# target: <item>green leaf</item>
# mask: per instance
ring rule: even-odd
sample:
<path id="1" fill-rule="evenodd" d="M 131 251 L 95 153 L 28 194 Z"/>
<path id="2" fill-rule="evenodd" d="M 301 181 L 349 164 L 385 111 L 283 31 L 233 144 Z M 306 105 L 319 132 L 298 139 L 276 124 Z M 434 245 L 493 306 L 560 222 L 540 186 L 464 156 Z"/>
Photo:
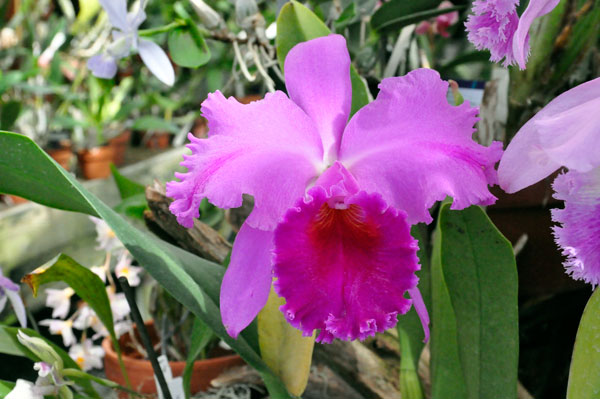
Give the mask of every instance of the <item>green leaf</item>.
<path id="1" fill-rule="evenodd" d="M 114 179 L 120 194 L 121 199 L 125 199 L 141 194 L 145 194 L 145 186 L 130 179 L 122 175 L 115 166 L 114 163 L 110 165 L 112 175 Z"/>
<path id="2" fill-rule="evenodd" d="M 342 30 L 353 22 L 356 16 L 356 11 L 355 2 L 351 2 L 342 12 L 339 17 L 334 24 L 337 31 Z"/>
<path id="3" fill-rule="evenodd" d="M 192 68 L 196 68 L 205 64 L 211 59 L 211 53 L 202 35 L 198 32 L 194 32 L 190 29 L 182 28 L 171 30 L 168 37 L 168 44 L 171 57 L 175 63 L 183 67 Z"/>
<path id="4" fill-rule="evenodd" d="M 398 318 L 397 328 L 401 351 L 400 378 L 400 386 L 402 397 L 408 399 L 422 398 L 423 394 L 417 371 L 418 371 L 418 364 L 421 353 L 425 345 L 424 341 L 424 333 L 421 321 L 413 306 L 408 313 Z M 412 226 L 411 234 L 419 243 L 419 248 L 418 255 L 421 266 L 421 270 L 417 274 L 419 278 L 419 283 L 418 287 L 422 295 L 427 308 L 430 309 L 430 270 L 429 261 L 427 253 L 427 239 L 426 241 L 427 228 L 424 224 Z"/>
<path id="5" fill-rule="evenodd" d="M 208 326 L 199 319 L 195 317 L 192 329 L 192 334 L 191 336 L 189 352 L 183 374 L 183 383 L 186 399 L 190 399 L 190 384 L 194 363 L 200 356 L 214 337 L 214 335 Z"/>
<path id="6" fill-rule="evenodd" d="M 146 131 L 165 132 L 178 133 L 179 131 L 178 127 L 172 123 L 164 120 L 164 119 L 153 116 L 147 115 L 136 119 L 132 127 L 133 130 Z"/>
<path id="7" fill-rule="evenodd" d="M 114 324 L 110 304 L 105 285 L 99 277 L 89 269 L 81 265 L 65 254 L 62 254 L 48 266 L 42 266 L 24 277 L 22 281 L 26 283 L 31 287 L 34 297 L 36 297 L 40 286 L 52 282 L 64 282 L 74 290 L 76 294 L 90 306 L 95 312 L 102 323 L 108 330 L 114 342 L 118 342 L 114 330 Z"/>
<path id="8" fill-rule="evenodd" d="M 600 341 L 600 290 L 596 289 L 586 306 L 579 325 L 575 342 L 570 369 L 568 386 L 567 391 L 567 399 L 597 398 L 600 391 L 600 352 L 597 345 Z"/>
<path id="9" fill-rule="evenodd" d="M 423 0 L 417 1 L 393 0 L 383 4 L 373 15 L 371 19 L 371 29 L 378 30 L 385 28 L 392 29 L 400 29 L 394 25 L 395 21 L 403 19 L 415 14 L 435 10 L 441 2 L 441 0 Z"/>
<path id="10" fill-rule="evenodd" d="M 14 133 L 0 131 L 0 148 L 4 154 L 0 159 L 0 192 L 20 196 L 53 208 L 85 213 L 94 216 L 98 216 L 96 212 L 72 184 L 69 180 L 65 178 L 60 166 L 49 156 L 42 157 L 35 151 L 36 145 L 24 136 Z"/>
<path id="11" fill-rule="evenodd" d="M 0 396 L 3 397 L 7 395 L 14 387 L 16 384 L 13 382 L 8 381 L 0 380 Z"/>
<path id="12" fill-rule="evenodd" d="M 149 209 L 145 195 L 146 194 L 136 194 L 136 195 L 126 198 L 113 208 L 118 212 L 127 216 L 142 220 L 144 219 L 144 211 Z"/>
<path id="13" fill-rule="evenodd" d="M 18 101 L 7 101 L 0 109 L 1 113 L 0 114 L 0 130 L 10 130 L 17 119 L 19 115 L 21 108 L 21 103 Z"/>
<path id="14" fill-rule="evenodd" d="M 437 16 L 457 11 L 461 11 L 465 9 L 466 5 L 455 6 L 441 9 L 437 8 L 414 12 L 400 16 L 394 17 L 382 14 L 375 20 L 375 15 L 378 15 L 378 13 L 383 7 L 375 13 L 372 21 L 372 27 L 376 30 L 399 30 L 409 25 L 418 23 L 422 21 L 437 17 Z M 413 4 L 421 6 L 421 2 L 411 2 L 405 1 L 404 4 Z M 374 25 L 373 20 L 378 24 Z"/>
<path id="15" fill-rule="evenodd" d="M 282 380 L 290 393 L 296 397 L 300 397 L 304 391 L 308 382 L 312 360 L 312 356 L 315 340 L 315 333 L 310 337 L 303 336 L 301 331 L 291 326 L 286 320 L 279 308 L 285 304 L 285 299 L 278 296 L 272 286 L 266 306 L 258 314 L 259 343 L 262 358 L 269 366 Z"/>
<path id="16" fill-rule="evenodd" d="M 283 6 L 277 19 L 277 31 L 276 44 L 278 60 L 282 71 L 283 71 L 285 58 L 290 50 L 297 44 L 306 41 L 331 34 L 329 28 L 310 10 L 296 1 L 290 1 Z M 354 66 L 351 66 L 352 98 L 351 116 L 370 101 L 370 95 L 366 83 L 358 74 Z"/>
<path id="17" fill-rule="evenodd" d="M 443 398 L 514 399 L 517 395 L 518 347 L 517 273 L 512 247 L 491 222 L 481 207 L 473 206 L 461 211 L 451 211 L 449 202 L 441 206 L 437 234 L 434 245 L 434 262 L 432 271 L 433 285 L 433 317 L 432 360 L 433 398 Z"/>
<path id="18" fill-rule="evenodd" d="M 19 330 L 31 337 L 39 338 L 43 340 L 59 355 L 63 362 L 65 367 L 77 369 L 80 369 L 76 362 L 69 356 L 67 352 L 32 329 L 11 327 L 0 325 L 0 353 L 3 353 L 16 356 L 26 357 L 37 363 L 42 360 L 20 343 L 17 337 Z M 89 380 L 85 379 L 76 379 L 72 379 L 81 387 L 88 397 L 96 399 L 100 399 L 100 396 L 93 387 Z"/>
<path id="19" fill-rule="evenodd" d="M 244 330 L 236 341 L 228 335 L 221 321 L 219 307 L 219 291 L 224 270 L 222 266 L 215 264 L 139 231 L 128 223 L 108 206 L 87 190 L 70 174 L 58 165 L 30 139 L 24 136 L 12 133 L 0 132 L 0 148 L 20 148 L 18 152 L 10 151 L 0 159 L 0 191 L 6 190 L 6 186 L 20 186 L 19 195 L 32 200 L 43 198 L 38 191 L 44 190 L 46 185 L 70 189 L 62 198 L 65 203 L 58 201 L 53 202 L 61 209 L 67 209 L 69 203 L 74 202 L 82 205 L 83 212 L 102 217 L 139 263 L 156 280 L 179 302 L 203 321 L 250 365 L 260 373 L 272 397 L 288 397 L 289 395 L 282 383 L 260 358 L 254 324 Z M 30 183 L 23 187 L 17 184 L 12 184 L 9 179 L 3 179 L 7 175 Z M 39 172 L 48 177 L 44 179 L 36 177 Z M 30 161 L 24 163 L 15 157 L 22 157 Z"/>

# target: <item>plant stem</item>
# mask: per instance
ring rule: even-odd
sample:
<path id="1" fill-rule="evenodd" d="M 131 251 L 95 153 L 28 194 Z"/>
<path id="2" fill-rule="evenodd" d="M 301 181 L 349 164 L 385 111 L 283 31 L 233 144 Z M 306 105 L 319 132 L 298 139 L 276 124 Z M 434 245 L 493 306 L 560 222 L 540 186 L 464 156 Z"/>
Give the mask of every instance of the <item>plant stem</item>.
<path id="1" fill-rule="evenodd" d="M 139 30 L 138 35 L 142 37 L 148 37 L 156 35 L 163 33 L 169 32 L 179 27 L 186 26 L 187 22 L 183 20 L 177 20 L 173 22 L 166 25 L 154 28 L 148 29 Z"/>

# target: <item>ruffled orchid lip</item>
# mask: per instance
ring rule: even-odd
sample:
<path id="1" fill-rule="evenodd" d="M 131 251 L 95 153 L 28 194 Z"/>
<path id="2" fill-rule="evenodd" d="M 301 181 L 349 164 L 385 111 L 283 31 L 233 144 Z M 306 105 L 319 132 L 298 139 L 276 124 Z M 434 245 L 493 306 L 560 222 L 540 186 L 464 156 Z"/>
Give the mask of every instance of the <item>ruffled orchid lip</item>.
<path id="1" fill-rule="evenodd" d="M 415 273 L 419 268 L 416 252 L 418 248 L 416 241 L 410 235 L 410 229 L 404 213 L 387 206 L 379 195 L 363 192 L 349 193 L 348 188 L 353 189 L 352 181 L 342 178 L 338 184 L 324 187 L 319 185 L 308 191 L 306 198 L 301 200 L 289 210 L 275 231 L 274 240 L 274 288 L 279 295 L 287 300 L 281 309 L 289 323 L 302 331 L 305 336 L 311 336 L 314 330 L 321 330 L 316 341 L 328 343 L 335 338 L 345 340 L 362 339 L 393 327 L 397 321 L 397 315 L 406 313 L 411 308 L 411 300 L 404 297 L 405 292 L 416 287 L 418 280 Z M 323 176 L 339 174 L 342 170 L 339 165 Z M 347 196 L 340 202 L 340 195 L 345 191 Z M 329 201 L 338 196 L 332 207 Z"/>

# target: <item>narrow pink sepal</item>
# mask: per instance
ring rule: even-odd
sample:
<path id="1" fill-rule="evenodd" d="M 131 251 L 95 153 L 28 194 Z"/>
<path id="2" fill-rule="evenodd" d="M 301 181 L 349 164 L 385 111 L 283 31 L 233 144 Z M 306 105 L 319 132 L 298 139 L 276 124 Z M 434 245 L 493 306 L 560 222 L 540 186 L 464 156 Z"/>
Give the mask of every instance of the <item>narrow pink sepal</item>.
<path id="1" fill-rule="evenodd" d="M 526 67 L 526 63 L 529 53 L 529 47 L 528 43 L 529 39 L 529 30 L 534 20 L 547 14 L 550 12 L 559 4 L 560 0 L 530 0 L 528 6 L 519 19 L 518 25 L 513 37 L 512 44 L 512 50 L 514 55 L 514 59 L 523 71 Z"/>
<path id="2" fill-rule="evenodd" d="M 271 262 L 273 243 L 273 232 L 259 230 L 244 224 L 236 237 L 232 251 L 230 263 L 223 278 L 220 295 L 220 308 L 223 323 L 229 335 L 236 338 L 243 329 L 248 326 L 267 302 L 272 280 L 272 269 Z"/>
<path id="3" fill-rule="evenodd" d="M 329 35 L 298 44 L 292 48 L 286 56 L 284 69 L 285 73 L 286 87 L 291 99 L 297 104 L 313 119 L 321 136 L 325 152 L 329 160 L 335 159 L 339 145 L 339 141 L 349 116 L 351 107 L 352 91 L 350 76 L 350 58 L 344 37 L 340 35 Z"/>
<path id="4" fill-rule="evenodd" d="M 338 203 L 337 209 L 329 206 L 328 202 L 330 198 L 323 187 L 317 186 L 308 191 L 307 199 L 301 200 L 287 212 L 282 222 L 275 231 L 274 286 L 278 294 L 287 300 L 281 309 L 289 323 L 308 336 L 316 329 L 321 330 L 316 341 L 328 343 L 337 338 L 344 340 L 362 339 L 392 327 L 397 323 L 397 314 L 404 314 L 410 309 L 411 301 L 403 296 L 406 291 L 416 286 L 418 280 L 414 272 L 419 269 L 417 254 L 417 242 L 411 237 L 405 214 L 387 205 L 379 195 L 362 192 L 347 197 L 343 204 Z"/>
<path id="5" fill-rule="evenodd" d="M 423 328 L 424 334 L 424 338 L 423 342 L 428 342 L 430 337 L 430 331 L 429 327 L 430 321 L 429 315 L 421 294 L 417 286 L 413 288 L 408 290 L 408 292 L 413 302 L 413 306 L 416 312 L 420 319 Z"/>

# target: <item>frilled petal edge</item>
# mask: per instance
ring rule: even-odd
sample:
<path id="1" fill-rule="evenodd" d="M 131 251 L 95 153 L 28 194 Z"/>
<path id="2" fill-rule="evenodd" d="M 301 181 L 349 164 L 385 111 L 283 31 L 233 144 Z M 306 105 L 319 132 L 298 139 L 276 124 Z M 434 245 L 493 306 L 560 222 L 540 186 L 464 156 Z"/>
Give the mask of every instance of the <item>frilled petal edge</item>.
<path id="1" fill-rule="evenodd" d="M 497 183 L 495 166 L 502 154 L 502 143 L 496 142 L 488 147 L 477 144 L 472 138 L 478 110 L 465 103 L 459 106 L 451 106 L 446 99 L 448 84 L 440 79 L 439 74 L 433 70 L 421 69 L 411 72 L 403 77 L 384 79 L 380 85 L 380 92 L 377 99 L 357 112 L 350 121 L 343 135 L 340 152 L 340 161 L 358 181 L 360 188 L 368 192 L 379 192 L 388 204 L 407 213 L 409 223 L 430 222 L 431 218 L 428 209 L 437 201 L 449 196 L 454 198 L 452 209 L 462 209 L 474 204 L 485 205 L 494 203 L 496 198 L 489 192 L 488 186 Z"/>
<path id="2" fill-rule="evenodd" d="M 404 297 L 405 292 L 415 287 L 418 280 L 415 273 L 419 268 L 416 252 L 418 248 L 416 241 L 411 237 L 405 214 L 387 206 L 380 196 L 362 191 L 348 197 L 333 208 L 328 203 L 330 197 L 322 186 L 317 186 L 308 191 L 308 195 L 287 212 L 284 219 L 275 231 L 274 270 L 276 292 L 287 301 L 281 309 L 289 323 L 302 331 L 305 336 L 310 336 L 315 329 L 321 329 L 316 341 L 328 343 L 337 338 L 344 340 L 363 339 L 394 326 L 397 321 L 397 315 L 406 313 L 410 309 L 411 300 Z"/>
<path id="3" fill-rule="evenodd" d="M 210 202 L 222 208 L 240 207 L 242 203 L 242 194 L 253 195 L 255 202 L 254 209 L 246 222 L 252 227 L 272 230 L 289 207 L 293 205 L 294 201 L 303 195 L 307 186 L 317 175 L 322 168 L 322 150 L 320 138 L 313 123 L 304 112 L 281 92 L 269 94 L 262 100 L 243 105 L 233 98 L 226 99 L 220 92 L 210 94 L 202 106 L 203 115 L 208 119 L 209 139 L 199 139 L 189 135 L 191 155 L 185 155 L 182 164 L 189 172 L 174 175 L 181 180 L 167 183 L 167 195 L 175 199 L 169 208 L 183 226 L 192 227 L 194 218 L 199 216 L 198 208 L 202 198 L 208 198 Z"/>

